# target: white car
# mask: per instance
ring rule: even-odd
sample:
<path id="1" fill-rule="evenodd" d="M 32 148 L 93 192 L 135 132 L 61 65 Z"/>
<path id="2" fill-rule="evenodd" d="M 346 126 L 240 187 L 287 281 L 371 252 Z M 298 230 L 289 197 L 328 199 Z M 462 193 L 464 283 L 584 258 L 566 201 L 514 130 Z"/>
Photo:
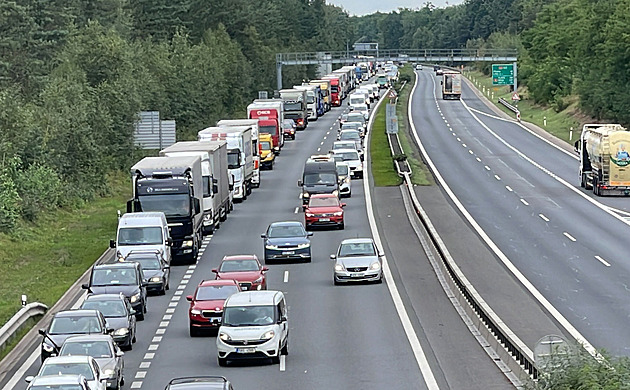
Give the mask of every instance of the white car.
<path id="1" fill-rule="evenodd" d="M 51 375 L 47 376 L 42 376 L 34 377 L 29 384 L 26 390 L 38 390 L 61 389 L 90 390 L 87 380 L 82 375 Z"/>
<path id="2" fill-rule="evenodd" d="M 333 146 L 332 150 L 347 149 L 354 149 L 358 151 L 362 161 L 363 159 L 364 161 L 364 153 L 362 145 L 358 145 L 355 141 L 335 141 L 334 143 L 333 141 Z"/>
<path id="3" fill-rule="evenodd" d="M 366 121 L 369 119 L 369 109 L 367 105 L 365 104 L 361 104 L 363 105 L 356 105 L 352 106 L 354 112 L 361 112 L 363 115 Z"/>
<path id="4" fill-rule="evenodd" d="M 337 161 L 336 164 L 337 173 L 339 180 L 339 193 L 340 197 L 351 197 L 351 173 L 349 165 L 345 162 L 341 161 Z"/>
<path id="5" fill-rule="evenodd" d="M 357 150 L 353 148 L 354 149 L 343 149 L 333 150 L 333 154 L 342 156 L 342 161 L 347 163 L 350 168 L 351 176 L 354 178 L 363 178 L 363 164 Z"/>
<path id="6" fill-rule="evenodd" d="M 98 364 L 94 358 L 90 356 L 80 355 L 64 356 L 50 357 L 43 362 L 37 375 L 39 377 L 53 375 L 82 375 L 86 379 L 91 390 L 106 390 L 106 386 L 107 380 L 102 377 Z M 36 378 L 32 376 L 25 377 L 25 381 L 30 383 Z"/>
<path id="7" fill-rule="evenodd" d="M 270 359 L 276 364 L 280 362 L 280 355 L 288 355 L 288 338 L 289 328 L 286 302 L 282 291 L 260 291 L 249 291 L 236 293 L 227 298 L 224 304 L 222 320 L 216 340 L 219 366 L 225 366 L 230 360 L 261 358 Z"/>
<path id="8" fill-rule="evenodd" d="M 421 64 L 417 64 L 415 68 L 417 70 L 421 70 L 423 69 Z"/>

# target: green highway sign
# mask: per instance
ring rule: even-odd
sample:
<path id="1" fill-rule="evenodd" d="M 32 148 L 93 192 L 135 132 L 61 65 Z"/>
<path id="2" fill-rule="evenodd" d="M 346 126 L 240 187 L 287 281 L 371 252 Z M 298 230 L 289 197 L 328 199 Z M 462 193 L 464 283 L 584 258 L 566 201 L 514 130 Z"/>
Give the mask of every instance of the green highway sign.
<path id="1" fill-rule="evenodd" d="M 513 64 L 492 64 L 492 85 L 510 85 L 514 84 L 514 71 Z"/>

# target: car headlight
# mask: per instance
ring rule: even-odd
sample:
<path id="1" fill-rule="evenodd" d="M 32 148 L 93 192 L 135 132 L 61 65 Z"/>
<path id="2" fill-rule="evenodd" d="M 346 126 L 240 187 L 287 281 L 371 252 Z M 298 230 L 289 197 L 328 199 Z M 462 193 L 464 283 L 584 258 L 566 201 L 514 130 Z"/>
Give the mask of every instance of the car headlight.
<path id="1" fill-rule="evenodd" d="M 187 240 L 182 242 L 182 247 L 192 247 L 193 245 L 193 240 Z"/>
<path id="2" fill-rule="evenodd" d="M 103 369 L 103 374 L 104 378 L 113 378 L 115 375 L 115 371 L 112 369 L 105 369 L 104 371 Z"/>
<path id="3" fill-rule="evenodd" d="M 380 262 L 376 261 L 378 262 L 375 262 L 370 265 L 370 269 L 373 270 L 379 270 L 381 267 Z"/>
<path id="4" fill-rule="evenodd" d="M 269 330 L 262 335 L 260 339 L 263 340 L 268 340 L 272 339 L 275 335 L 275 333 L 273 330 Z"/>
<path id="5" fill-rule="evenodd" d="M 190 313 L 194 315 L 201 315 L 202 311 L 201 313 L 201 310 L 197 309 L 191 309 Z"/>
<path id="6" fill-rule="evenodd" d="M 129 333 L 129 329 L 125 327 L 126 328 L 120 328 L 115 330 L 114 333 L 115 336 L 124 336 L 128 334 Z"/>
<path id="7" fill-rule="evenodd" d="M 336 265 L 335 263 L 335 271 L 344 271 L 344 267 L 341 263 L 337 263 Z"/>
<path id="8" fill-rule="evenodd" d="M 232 340 L 230 336 L 226 333 L 222 332 L 219 334 L 219 338 L 224 341 L 230 341 Z"/>
<path id="9" fill-rule="evenodd" d="M 275 250 L 279 249 L 278 248 L 278 246 L 270 244 L 266 244 L 266 249 Z"/>
<path id="10" fill-rule="evenodd" d="M 305 216 L 308 217 L 314 217 L 314 214 L 312 213 L 305 213 Z"/>
<path id="11" fill-rule="evenodd" d="M 257 284 L 259 283 L 262 283 L 263 279 L 263 276 L 261 276 L 254 281 L 252 282 Z"/>
<path id="12" fill-rule="evenodd" d="M 337 216 L 342 216 L 343 214 L 343 212 L 341 211 L 337 212 L 336 212 L 332 215 Z"/>
<path id="13" fill-rule="evenodd" d="M 133 303 L 134 303 L 140 300 L 140 293 L 139 293 L 132 295 L 130 298 L 130 302 Z"/>
<path id="14" fill-rule="evenodd" d="M 302 195 L 303 198 L 307 198 L 311 196 L 310 195 L 308 192 L 303 192 Z"/>
<path id="15" fill-rule="evenodd" d="M 149 281 L 154 283 L 158 283 L 162 281 L 162 278 L 158 276 L 153 276 L 155 277 L 151 277 Z"/>
<path id="16" fill-rule="evenodd" d="M 43 350 L 49 353 L 55 352 L 54 351 L 55 348 L 51 345 L 45 342 L 45 343 L 42 344 Z"/>
<path id="17" fill-rule="evenodd" d="M 302 244 L 298 244 L 297 247 L 298 249 L 302 249 L 310 247 L 310 243 L 300 243 Z"/>

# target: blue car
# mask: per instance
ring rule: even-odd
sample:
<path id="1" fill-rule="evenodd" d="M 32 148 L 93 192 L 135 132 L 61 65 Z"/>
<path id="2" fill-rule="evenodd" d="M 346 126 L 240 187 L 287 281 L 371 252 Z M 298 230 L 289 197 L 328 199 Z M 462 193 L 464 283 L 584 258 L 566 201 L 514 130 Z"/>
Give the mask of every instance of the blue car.
<path id="1" fill-rule="evenodd" d="M 312 236 L 313 232 L 307 232 L 301 222 L 293 221 L 275 222 L 269 225 L 265 234 L 260 235 L 264 240 L 264 258 L 266 263 L 284 260 L 301 260 L 307 262 L 311 262 L 311 244 L 308 237 Z"/>

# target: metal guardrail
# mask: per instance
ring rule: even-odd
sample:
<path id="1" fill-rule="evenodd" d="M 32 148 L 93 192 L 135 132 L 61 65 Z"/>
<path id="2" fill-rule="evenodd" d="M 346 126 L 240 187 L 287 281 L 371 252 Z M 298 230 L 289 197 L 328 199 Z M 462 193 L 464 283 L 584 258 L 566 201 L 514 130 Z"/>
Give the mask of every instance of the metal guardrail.
<path id="1" fill-rule="evenodd" d="M 15 335 L 24 325 L 31 318 L 44 315 L 48 309 L 46 305 L 38 302 L 34 302 L 24 305 L 0 330 L 0 351 L 4 350 L 7 343 L 12 340 Z"/>
<path id="2" fill-rule="evenodd" d="M 498 102 L 516 114 L 516 119 L 520 122 L 521 120 L 520 111 L 517 107 L 512 105 L 513 104 L 508 103 L 508 101 L 502 98 L 500 98 L 499 97 Z"/>

